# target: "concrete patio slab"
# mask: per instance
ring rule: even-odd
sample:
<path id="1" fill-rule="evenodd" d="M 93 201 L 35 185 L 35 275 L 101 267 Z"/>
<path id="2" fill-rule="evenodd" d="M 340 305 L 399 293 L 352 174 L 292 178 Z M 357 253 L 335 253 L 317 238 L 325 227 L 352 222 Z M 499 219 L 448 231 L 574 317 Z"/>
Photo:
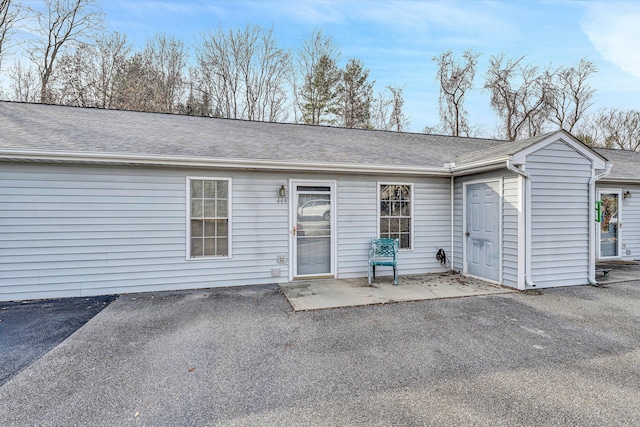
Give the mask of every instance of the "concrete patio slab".
<path id="1" fill-rule="evenodd" d="M 280 284 L 281 289 L 295 311 L 302 311 L 355 306 L 435 299 L 454 298 L 515 292 L 515 290 L 452 272 L 438 274 L 410 275 L 400 277 L 398 286 L 394 286 L 390 277 L 378 278 L 369 286 L 366 278 L 306 280 Z"/>
<path id="2" fill-rule="evenodd" d="M 596 267 L 596 279 L 599 284 L 603 285 L 628 281 L 635 281 L 640 280 L 640 261 L 611 261 L 605 262 L 603 261 L 598 263 Z M 602 271 L 603 269 L 610 270 L 605 276 Z"/>

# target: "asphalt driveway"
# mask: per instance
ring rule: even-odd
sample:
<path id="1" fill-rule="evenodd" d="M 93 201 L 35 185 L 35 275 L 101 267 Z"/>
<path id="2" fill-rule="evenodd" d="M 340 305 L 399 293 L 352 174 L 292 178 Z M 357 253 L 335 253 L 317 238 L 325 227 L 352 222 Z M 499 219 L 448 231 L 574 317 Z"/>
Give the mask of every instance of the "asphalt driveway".
<path id="1" fill-rule="evenodd" d="M 600 287 L 587 286 L 546 290 L 540 295 L 520 293 L 446 300 L 438 300 L 294 313 L 276 285 L 201 291 L 121 296 L 66 340 L 0 387 L 0 425 L 191 425 L 195 426 L 234 425 L 565 425 L 597 426 L 638 425 L 640 410 L 640 282 L 629 282 Z"/>
<path id="2" fill-rule="evenodd" d="M 0 302 L 0 386 L 23 369 L 63 341 L 116 298 L 115 296 L 101 296 L 99 297 L 53 299 L 22 302 Z"/>

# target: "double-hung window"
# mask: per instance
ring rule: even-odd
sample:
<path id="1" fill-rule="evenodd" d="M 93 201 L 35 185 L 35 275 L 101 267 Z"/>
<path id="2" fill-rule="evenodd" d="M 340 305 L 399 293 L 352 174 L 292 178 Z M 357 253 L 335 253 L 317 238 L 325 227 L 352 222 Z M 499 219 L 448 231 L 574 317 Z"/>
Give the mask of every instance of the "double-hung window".
<path id="1" fill-rule="evenodd" d="M 231 179 L 205 178 L 188 178 L 188 184 L 190 197 L 189 204 L 189 258 L 216 257 L 229 257 L 231 252 L 230 240 L 231 184 Z"/>
<path id="2" fill-rule="evenodd" d="M 390 238 L 399 239 L 399 249 L 412 249 L 412 216 L 413 211 L 412 200 L 413 193 L 411 184 L 391 184 L 381 183 L 378 188 L 379 204 L 379 238 Z"/>

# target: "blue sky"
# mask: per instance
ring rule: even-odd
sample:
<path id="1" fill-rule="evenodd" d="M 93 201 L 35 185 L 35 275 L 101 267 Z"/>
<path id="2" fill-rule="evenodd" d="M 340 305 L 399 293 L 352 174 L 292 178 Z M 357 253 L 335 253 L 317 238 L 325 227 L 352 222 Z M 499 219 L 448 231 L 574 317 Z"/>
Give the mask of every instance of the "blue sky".
<path id="1" fill-rule="evenodd" d="M 370 78 L 376 81 L 376 92 L 390 84 L 404 87 L 405 112 L 411 120 L 410 131 L 420 131 L 427 125 L 436 125 L 438 120 L 438 87 L 435 81 L 436 66 L 432 58 L 450 49 L 459 57 L 465 49 L 471 48 L 483 54 L 479 60 L 474 89 L 466 103 L 471 124 L 482 127 L 482 136 L 497 136 L 497 120 L 489 105 L 489 95 L 481 90 L 489 57 L 503 52 L 509 57 L 527 56 L 525 61 L 542 66 L 576 65 L 581 58 L 586 57 L 597 65 L 599 71 L 590 83 L 597 89 L 592 111 L 603 106 L 639 110 L 640 87 L 640 2 L 622 1 L 342 1 L 335 0 L 299 1 L 253 0 L 202 0 L 192 1 L 170 0 L 98 0 L 98 4 L 106 14 L 107 29 L 125 33 L 135 46 L 141 46 L 157 33 L 168 33 L 192 45 L 197 36 L 217 26 L 239 28 L 249 23 L 273 29 L 281 47 L 296 50 L 313 29 L 321 29 L 333 38 L 340 50 L 343 63 L 350 57 L 361 59 L 370 70 Z"/>

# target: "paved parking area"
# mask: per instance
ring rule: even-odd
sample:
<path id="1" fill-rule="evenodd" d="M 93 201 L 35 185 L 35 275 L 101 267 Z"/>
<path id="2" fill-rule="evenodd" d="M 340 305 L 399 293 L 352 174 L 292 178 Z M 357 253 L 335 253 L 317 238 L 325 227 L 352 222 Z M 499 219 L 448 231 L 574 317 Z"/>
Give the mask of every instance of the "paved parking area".
<path id="1" fill-rule="evenodd" d="M 115 299 L 115 296 L 99 296 L 101 297 L 53 299 L 22 302 L 0 302 L 0 385 L 32 363 L 44 354 L 59 344 Z"/>
<path id="2" fill-rule="evenodd" d="M 628 282 L 599 287 L 586 286 L 546 290 L 540 295 L 520 293 L 301 312 L 293 312 L 277 285 L 121 296 L 66 340 L 0 387 L 0 425 L 180 425 L 191 426 L 318 425 L 513 425 L 620 426 L 637 425 L 640 410 L 640 282 Z"/>

